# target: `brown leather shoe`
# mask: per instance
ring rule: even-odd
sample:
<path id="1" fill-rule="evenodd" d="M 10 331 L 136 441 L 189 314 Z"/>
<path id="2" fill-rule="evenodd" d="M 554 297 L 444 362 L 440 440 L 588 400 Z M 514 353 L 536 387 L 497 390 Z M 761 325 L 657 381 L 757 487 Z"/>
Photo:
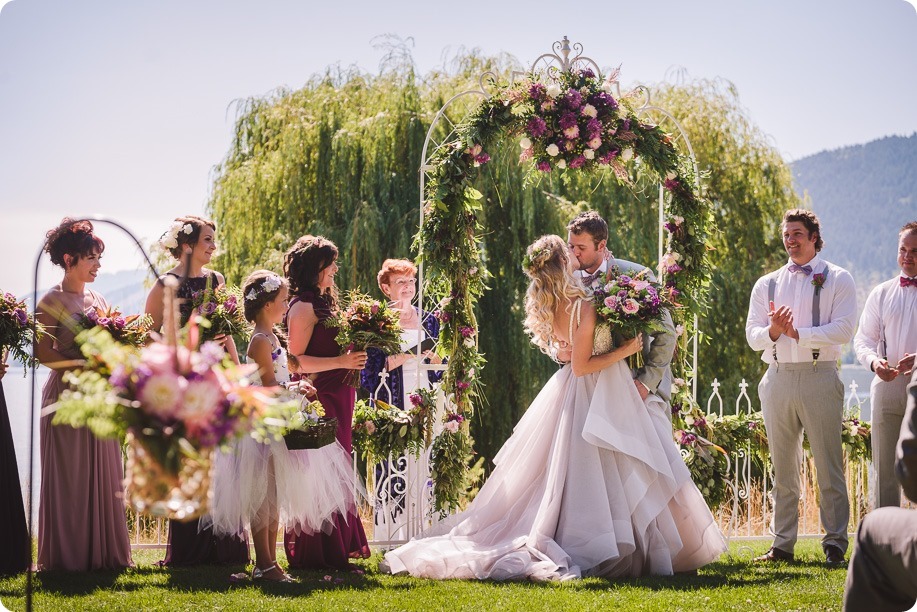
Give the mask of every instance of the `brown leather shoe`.
<path id="1" fill-rule="evenodd" d="M 824 548 L 826 559 L 826 565 L 830 567 L 838 567 L 846 564 L 844 553 L 839 547 L 832 545 L 828 545 Z"/>
<path id="2" fill-rule="evenodd" d="M 794 554 L 786 552 L 778 548 L 772 546 L 766 553 L 752 560 L 756 562 L 794 562 Z"/>

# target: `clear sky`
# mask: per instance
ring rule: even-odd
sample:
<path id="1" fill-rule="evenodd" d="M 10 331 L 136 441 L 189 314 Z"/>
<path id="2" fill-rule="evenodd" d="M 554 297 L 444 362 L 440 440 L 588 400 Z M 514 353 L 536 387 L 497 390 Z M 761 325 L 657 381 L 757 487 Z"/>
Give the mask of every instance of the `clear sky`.
<path id="1" fill-rule="evenodd" d="M 204 212 L 214 168 L 229 148 L 233 117 L 228 108 L 234 99 L 262 95 L 279 86 L 297 87 L 329 65 L 356 66 L 374 74 L 384 53 L 371 43 L 377 35 L 394 34 L 413 41 L 413 58 L 422 74 L 463 48 L 478 48 L 486 54 L 509 53 L 528 63 L 566 34 L 602 66 L 622 65 L 622 84 L 658 82 L 684 68 L 691 77 L 723 77 L 734 82 L 749 113 L 788 160 L 824 150 L 917 130 L 917 10 L 904 0 L 663 0 L 576 2 L 511 1 L 457 2 L 390 0 L 301 1 L 181 0 L 132 1 L 0 0 L 0 245 L 0 289 L 23 291 L 31 285 L 31 267 L 45 231 L 66 215 L 100 213 L 115 216 L 148 240 L 158 237 L 175 215 Z M 134 267 L 140 262 L 126 241 L 109 228 L 99 228 L 109 247 L 104 265 L 109 271 Z M 44 268 L 41 285 L 47 286 L 60 274 Z"/>

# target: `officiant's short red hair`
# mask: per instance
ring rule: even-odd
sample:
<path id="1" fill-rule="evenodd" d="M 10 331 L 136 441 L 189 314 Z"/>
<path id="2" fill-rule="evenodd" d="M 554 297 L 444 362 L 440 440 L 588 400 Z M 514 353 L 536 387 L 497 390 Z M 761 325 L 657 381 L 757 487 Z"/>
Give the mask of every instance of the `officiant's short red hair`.
<path id="1" fill-rule="evenodd" d="M 405 275 L 416 276 L 417 272 L 417 268 L 411 261 L 403 259 L 386 259 L 377 275 L 377 282 L 380 288 L 384 284 L 390 284 L 390 279 L 392 275 Z"/>

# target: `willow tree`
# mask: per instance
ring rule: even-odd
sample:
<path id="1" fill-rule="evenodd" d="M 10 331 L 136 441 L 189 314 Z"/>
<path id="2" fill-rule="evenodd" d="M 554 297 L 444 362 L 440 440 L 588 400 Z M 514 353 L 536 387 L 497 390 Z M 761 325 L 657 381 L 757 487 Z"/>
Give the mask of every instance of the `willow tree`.
<path id="1" fill-rule="evenodd" d="M 449 68 L 418 78 L 408 62 L 384 69 L 378 76 L 357 72 L 328 72 L 297 90 L 285 90 L 239 102 L 234 141 L 224 161 L 216 167 L 210 211 L 219 226 L 223 252 L 218 266 L 236 283 L 256 266 L 280 270 L 280 255 L 300 234 L 324 234 L 341 248 L 340 286 L 375 291 L 375 274 L 386 257 L 413 257 L 410 246 L 417 230 L 420 154 L 428 126 L 446 99 L 469 88 L 488 69 L 504 79 L 519 66 L 509 57 L 487 58 L 473 52 L 458 57 Z M 520 263 L 526 245 L 543 233 L 565 233 L 564 224 L 581 209 L 595 208 L 611 222 L 610 245 L 616 255 L 653 265 L 656 258 L 657 215 L 654 188 L 635 173 L 632 188 L 623 188 L 599 175 L 542 178 L 534 184 L 525 184 L 525 170 L 518 162 L 518 144 L 507 141 L 488 151 L 494 157 L 474 183 L 482 195 L 482 248 L 490 275 L 487 291 L 477 306 L 480 346 L 488 362 L 481 375 L 486 401 L 478 408 L 471 426 L 478 453 L 491 458 L 556 365 L 530 345 L 522 330 L 522 307 L 526 282 Z M 781 210 L 793 202 L 788 169 L 742 111 L 734 91 L 714 83 L 701 82 L 654 91 L 661 104 L 683 121 L 705 176 L 706 196 L 713 201 L 720 231 L 711 242 L 715 284 L 709 314 L 700 324 L 714 340 L 701 349 L 701 379 L 755 374 L 754 357 L 746 347 L 742 323 L 753 279 L 774 262 L 780 246 L 774 226 Z"/>

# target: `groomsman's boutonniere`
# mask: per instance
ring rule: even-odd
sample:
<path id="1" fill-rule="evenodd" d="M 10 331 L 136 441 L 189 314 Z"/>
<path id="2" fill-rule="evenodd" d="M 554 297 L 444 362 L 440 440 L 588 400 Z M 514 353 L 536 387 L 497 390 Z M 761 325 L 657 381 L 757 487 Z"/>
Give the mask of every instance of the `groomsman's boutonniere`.
<path id="1" fill-rule="evenodd" d="M 826 278 L 826 273 L 815 273 L 812 277 L 811 284 L 815 287 L 815 291 L 816 295 L 819 293 L 825 282 Z"/>

